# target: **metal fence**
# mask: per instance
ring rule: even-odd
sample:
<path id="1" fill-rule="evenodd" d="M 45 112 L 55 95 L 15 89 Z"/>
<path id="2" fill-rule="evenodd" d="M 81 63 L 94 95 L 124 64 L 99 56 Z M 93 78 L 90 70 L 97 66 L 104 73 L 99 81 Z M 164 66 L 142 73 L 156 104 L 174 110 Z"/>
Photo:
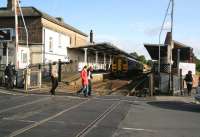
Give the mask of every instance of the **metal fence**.
<path id="1" fill-rule="evenodd" d="M 6 66 L 5 64 L 0 64 L 0 84 L 1 86 L 5 85 L 5 77 L 4 73 Z"/>
<path id="2" fill-rule="evenodd" d="M 27 91 L 29 89 L 41 88 L 41 83 L 42 85 L 41 78 L 41 72 L 40 68 L 39 70 L 26 69 L 25 72 L 25 90 Z"/>

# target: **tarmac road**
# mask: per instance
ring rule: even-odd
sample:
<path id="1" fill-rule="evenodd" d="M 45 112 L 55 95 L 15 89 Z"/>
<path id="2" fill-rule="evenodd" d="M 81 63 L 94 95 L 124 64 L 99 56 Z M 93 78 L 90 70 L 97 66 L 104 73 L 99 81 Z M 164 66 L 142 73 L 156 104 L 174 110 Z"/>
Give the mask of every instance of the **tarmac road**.
<path id="1" fill-rule="evenodd" d="M 200 125 L 199 127 L 200 119 L 200 106 L 198 105 L 190 104 L 182 102 L 164 101 L 148 101 L 144 99 L 140 99 L 133 97 L 112 96 L 96 97 L 83 98 L 81 97 L 38 95 L 12 94 L 13 93 L 0 90 L 0 137 L 184 137 L 200 137 Z"/>

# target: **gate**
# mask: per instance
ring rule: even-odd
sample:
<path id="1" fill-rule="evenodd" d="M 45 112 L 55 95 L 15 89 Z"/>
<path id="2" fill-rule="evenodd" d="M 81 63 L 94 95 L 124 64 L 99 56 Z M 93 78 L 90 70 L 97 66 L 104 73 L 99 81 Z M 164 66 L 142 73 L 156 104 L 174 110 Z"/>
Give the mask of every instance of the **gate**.
<path id="1" fill-rule="evenodd" d="M 25 77 L 25 87 L 24 85 L 25 91 L 28 91 L 30 89 L 34 89 L 41 88 L 42 80 L 41 81 L 42 77 L 41 74 L 41 69 L 36 70 L 28 68 L 29 69 L 25 69 L 24 71 Z"/>

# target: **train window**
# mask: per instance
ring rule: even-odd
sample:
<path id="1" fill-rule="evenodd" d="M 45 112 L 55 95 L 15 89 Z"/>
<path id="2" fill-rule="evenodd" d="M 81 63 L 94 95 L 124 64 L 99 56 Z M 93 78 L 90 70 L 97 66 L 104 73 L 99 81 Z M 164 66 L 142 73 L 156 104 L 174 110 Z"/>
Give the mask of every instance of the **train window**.
<path id="1" fill-rule="evenodd" d="M 114 64 L 118 63 L 116 61 L 118 60 L 114 59 L 113 60 L 113 64 Z"/>

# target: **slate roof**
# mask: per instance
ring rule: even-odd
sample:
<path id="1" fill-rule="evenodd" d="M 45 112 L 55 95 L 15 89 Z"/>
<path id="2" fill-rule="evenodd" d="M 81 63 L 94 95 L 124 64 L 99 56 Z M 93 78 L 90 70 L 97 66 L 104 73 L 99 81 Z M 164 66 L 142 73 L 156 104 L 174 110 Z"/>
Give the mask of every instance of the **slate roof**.
<path id="1" fill-rule="evenodd" d="M 22 7 L 22 10 L 24 17 L 41 17 L 56 24 L 68 29 L 75 32 L 87 37 L 88 35 L 77 29 L 68 24 L 64 23 L 65 22 L 60 21 L 54 17 L 51 16 L 46 13 L 41 11 L 34 7 Z M 11 12 L 13 11 L 6 9 L 8 8 L 0 8 L 0 18 L 10 17 L 14 17 L 14 12 Z"/>
<path id="2" fill-rule="evenodd" d="M 70 49 L 82 49 L 87 48 L 88 52 L 90 52 L 95 54 L 96 51 L 98 51 L 98 53 L 105 53 L 109 55 L 123 55 L 130 58 L 135 60 L 136 62 L 136 58 L 128 53 L 120 49 L 111 43 L 107 42 L 101 42 L 103 43 L 98 43 L 83 45 L 85 46 L 75 47 L 70 47 Z"/>

